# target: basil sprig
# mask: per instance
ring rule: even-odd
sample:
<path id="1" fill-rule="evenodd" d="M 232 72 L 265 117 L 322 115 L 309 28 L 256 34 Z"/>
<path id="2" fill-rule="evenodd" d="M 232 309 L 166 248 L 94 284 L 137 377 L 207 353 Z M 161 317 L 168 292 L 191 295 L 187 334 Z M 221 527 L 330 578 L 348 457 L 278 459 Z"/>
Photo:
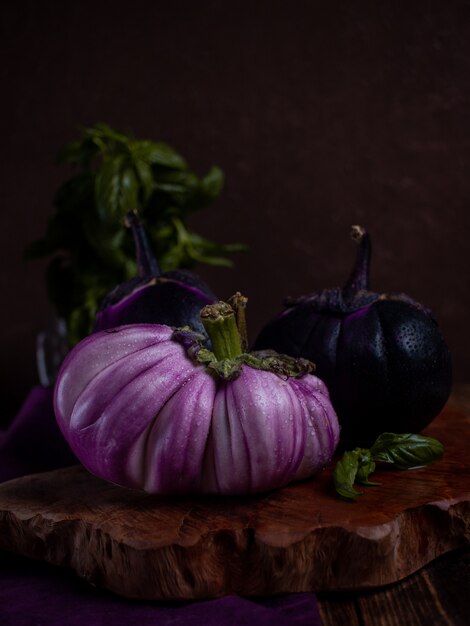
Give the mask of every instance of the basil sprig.
<path id="1" fill-rule="evenodd" d="M 369 481 L 369 475 L 375 471 L 377 462 L 389 464 L 398 469 L 403 470 L 428 465 L 438 460 L 443 454 L 443 445 L 435 439 L 415 434 L 406 434 L 384 433 L 379 436 L 370 449 L 360 448 L 345 452 L 335 468 L 333 476 L 336 491 L 341 496 L 348 499 L 354 499 L 363 494 L 354 488 L 355 482 L 368 486 L 380 485 L 380 483 Z"/>
<path id="2" fill-rule="evenodd" d="M 131 235 L 121 224 L 129 209 L 137 209 L 143 220 L 154 252 L 163 271 L 181 268 L 191 268 L 200 263 L 230 267 L 233 261 L 225 255 L 245 250 L 242 244 L 223 244 L 211 241 L 190 229 L 189 222 L 194 213 L 211 205 L 219 196 L 225 183 L 222 169 L 214 166 L 201 178 L 191 171 L 184 158 L 167 144 L 134 137 L 116 130 L 103 123 L 98 123 L 92 127 L 83 129 L 78 140 L 66 145 L 60 152 L 59 161 L 71 167 L 71 175 L 60 187 L 54 197 L 55 212 L 50 216 L 45 235 L 28 246 L 25 253 L 28 258 L 50 257 L 46 277 L 49 297 L 58 315 L 66 321 L 69 343 L 75 343 L 91 331 L 97 310 L 104 296 L 117 285 L 134 276 L 136 271 L 134 242 Z"/>

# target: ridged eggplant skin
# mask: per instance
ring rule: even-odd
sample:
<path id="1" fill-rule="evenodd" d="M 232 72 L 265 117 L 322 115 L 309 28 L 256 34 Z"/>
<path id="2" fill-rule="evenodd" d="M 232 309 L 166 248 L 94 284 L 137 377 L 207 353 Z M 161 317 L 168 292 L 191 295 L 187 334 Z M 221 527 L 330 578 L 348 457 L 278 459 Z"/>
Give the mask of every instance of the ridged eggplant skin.
<path id="1" fill-rule="evenodd" d="M 174 339 L 174 330 L 166 326 L 141 324 L 124 326 L 91 335 L 78 344 L 67 356 L 59 373 L 54 392 L 55 415 L 62 433 L 79 459 L 89 471 L 102 478 L 120 485 L 157 494 L 180 494 L 203 493 L 234 495 L 266 492 L 293 481 L 308 478 L 330 461 L 339 440 L 339 423 L 323 382 L 311 373 L 295 379 L 243 365 L 240 376 L 233 380 L 221 380 L 187 356 L 190 350 Z"/>
<path id="2" fill-rule="evenodd" d="M 296 357 L 302 357 L 313 361 L 316 366 L 315 372 L 326 384 L 341 424 L 341 445 L 369 445 L 382 432 L 419 432 L 435 418 L 444 406 L 450 394 L 452 383 L 452 367 L 450 351 L 431 311 L 404 294 L 380 294 L 369 290 L 369 271 L 371 252 L 370 236 L 362 226 L 353 226 L 351 235 L 359 245 L 355 266 L 344 288 L 330 288 L 286 302 L 287 309 L 265 326 L 254 343 L 254 350 L 270 349 Z"/>
<path id="3" fill-rule="evenodd" d="M 332 315 L 312 311 L 309 305 L 305 304 L 289 309 L 265 327 L 255 343 L 255 350 L 271 349 L 297 357 L 309 358 L 316 364 L 315 374 L 325 382 L 342 426 L 342 442 L 370 444 L 381 432 L 418 432 L 428 425 L 441 410 L 449 397 L 452 381 L 452 369 L 450 352 L 436 322 L 430 314 L 408 302 L 378 299 L 371 304 L 352 313 Z"/>

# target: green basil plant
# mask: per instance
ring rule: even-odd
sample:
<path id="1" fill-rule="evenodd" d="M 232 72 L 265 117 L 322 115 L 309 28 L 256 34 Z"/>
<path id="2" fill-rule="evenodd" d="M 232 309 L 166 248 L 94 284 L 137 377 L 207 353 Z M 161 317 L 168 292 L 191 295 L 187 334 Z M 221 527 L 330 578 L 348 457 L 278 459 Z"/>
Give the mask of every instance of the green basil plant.
<path id="1" fill-rule="evenodd" d="M 25 252 L 27 258 L 50 257 L 46 275 L 48 294 L 58 317 L 66 322 L 68 342 L 73 345 L 90 332 L 96 312 L 102 299 L 114 286 L 136 275 L 135 253 L 132 237 L 122 223 L 129 209 L 136 209 L 145 223 L 152 248 L 163 271 L 191 267 L 199 263 L 231 267 L 232 263 L 225 255 L 245 249 L 242 244 L 217 244 L 188 229 L 188 221 L 193 213 L 212 204 L 221 193 L 224 182 L 223 171 L 214 165 L 202 178 L 191 171 L 183 157 L 167 144 L 146 139 L 142 140 L 115 130 L 104 123 L 98 123 L 92 127 L 83 129 L 78 140 L 68 144 L 59 152 L 59 162 L 71 165 L 74 174 L 61 185 L 54 197 L 55 212 L 49 219 L 45 235 L 28 246 Z"/>

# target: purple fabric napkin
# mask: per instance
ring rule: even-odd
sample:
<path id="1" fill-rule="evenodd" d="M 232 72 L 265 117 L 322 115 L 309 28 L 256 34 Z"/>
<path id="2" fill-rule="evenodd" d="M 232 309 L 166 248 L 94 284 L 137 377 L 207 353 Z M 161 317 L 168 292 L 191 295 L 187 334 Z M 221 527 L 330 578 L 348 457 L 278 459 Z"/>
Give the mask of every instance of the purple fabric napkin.
<path id="1" fill-rule="evenodd" d="M 45 564 L 3 554 L 0 558 L 0 625 L 8 626 L 127 626 L 132 623 L 138 626 L 254 626 L 315 626 L 319 621 L 315 597 L 311 594 L 287 594 L 268 599 L 249 599 L 233 596 L 212 600 L 182 603 L 129 601 L 109 593 L 93 588 L 70 572 Z"/>
<path id="2" fill-rule="evenodd" d="M 0 626 L 127 626 L 131 623 L 141 626 L 277 626 L 322 626 L 315 595 L 308 593 L 295 593 L 266 598 L 244 598 L 233 595 L 211 600 L 181 603 L 130 601 L 91 586 L 70 571 L 15 555 L 0 552 Z M 77 463 L 77 459 L 69 449 L 56 424 L 53 412 L 51 389 L 38 386 L 33 388 L 7 431 L 0 433 L 0 481 Z"/>
<path id="3" fill-rule="evenodd" d="M 63 437 L 56 423 L 53 407 L 53 388 L 38 386 L 33 387 L 7 431 L 0 433 L 0 482 L 31 473 L 46 471 L 79 463 Z"/>

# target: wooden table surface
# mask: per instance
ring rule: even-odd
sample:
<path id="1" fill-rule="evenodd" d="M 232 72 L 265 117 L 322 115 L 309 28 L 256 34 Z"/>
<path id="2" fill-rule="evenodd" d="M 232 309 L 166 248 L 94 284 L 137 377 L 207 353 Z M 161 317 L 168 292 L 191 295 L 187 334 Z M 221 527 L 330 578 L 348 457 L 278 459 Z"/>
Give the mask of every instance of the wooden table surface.
<path id="1" fill-rule="evenodd" d="M 374 591 L 354 593 L 328 593 L 318 594 L 319 607 L 324 626 L 470 626 L 470 548 L 464 548 L 444 555 L 402 581 Z M 448 404 L 470 412 L 470 385 L 458 385 L 453 392 Z"/>
<path id="2" fill-rule="evenodd" d="M 405 580 L 376 591 L 350 594 L 344 593 L 330 593 L 318 594 L 319 607 L 324 626 L 470 626 L 470 547 L 444 555 Z"/>
<path id="3" fill-rule="evenodd" d="M 470 546 L 443 555 L 400 582 L 372 590 L 356 592 L 326 592 L 317 594 L 323 626 L 470 626 Z M 470 415 L 470 385 L 455 388 L 448 406 L 453 407 Z M 52 567 L 30 561 L 21 556 L 2 554 L 2 557 L 8 560 L 8 566 L 26 567 L 28 563 L 31 568 Z M 71 571 L 63 574 L 67 576 L 75 576 Z"/>

